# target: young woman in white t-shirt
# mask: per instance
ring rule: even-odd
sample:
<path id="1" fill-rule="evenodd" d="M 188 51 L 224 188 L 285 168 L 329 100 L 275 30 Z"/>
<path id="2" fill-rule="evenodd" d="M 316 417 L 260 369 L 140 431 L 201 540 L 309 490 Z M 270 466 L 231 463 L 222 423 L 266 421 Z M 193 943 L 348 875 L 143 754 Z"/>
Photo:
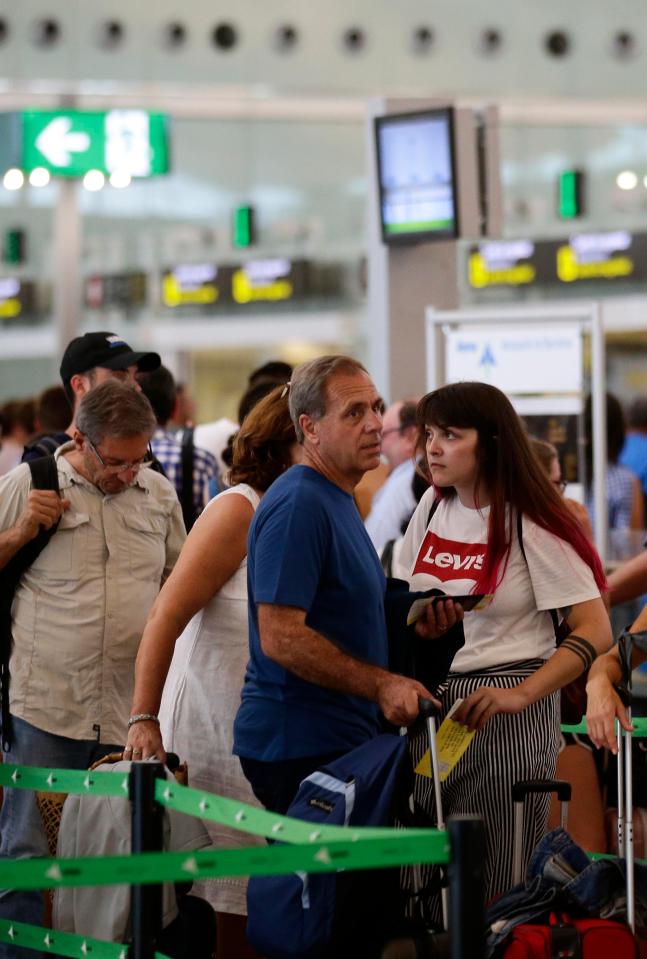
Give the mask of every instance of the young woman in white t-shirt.
<path id="1" fill-rule="evenodd" d="M 553 777 L 559 742 L 559 689 L 579 675 L 612 642 L 609 621 L 599 592 L 606 584 L 599 557 L 533 455 L 519 418 L 506 396 L 493 386 L 477 382 L 447 385 L 425 396 L 418 405 L 418 423 L 432 485 L 422 499 L 408 527 L 399 558 L 400 575 L 408 579 L 412 591 L 438 587 L 449 595 L 493 594 L 488 608 L 464 614 L 465 645 L 457 652 L 446 686 L 441 687 L 444 713 L 459 699 L 464 700 L 453 717 L 477 732 L 466 753 L 443 784 L 444 815 L 469 813 L 483 816 L 487 832 L 486 892 L 490 898 L 511 886 L 513 821 L 511 790 L 517 780 Z M 545 831 L 550 797 L 537 795 L 526 803 L 523 858 L 525 863 Z M 572 632 L 557 650 L 550 610 L 560 609 Z M 427 808 L 433 804 L 431 780 L 418 776 L 419 799 Z M 422 734 L 413 751 L 421 755 L 426 746 Z"/>

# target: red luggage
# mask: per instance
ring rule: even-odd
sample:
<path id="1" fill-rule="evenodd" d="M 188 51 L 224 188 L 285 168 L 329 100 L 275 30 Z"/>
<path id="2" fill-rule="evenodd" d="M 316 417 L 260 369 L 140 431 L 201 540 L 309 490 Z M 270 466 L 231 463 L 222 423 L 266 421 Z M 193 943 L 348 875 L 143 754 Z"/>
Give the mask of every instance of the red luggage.
<path id="1" fill-rule="evenodd" d="M 523 924 L 514 929 L 505 947 L 504 959 L 638 959 L 638 949 L 634 937 L 628 927 L 616 921 L 591 919 L 570 920 L 565 917 L 553 916 L 549 925 Z"/>
<path id="2" fill-rule="evenodd" d="M 562 914 L 552 914 L 548 924 L 522 924 L 515 927 L 500 953 L 502 959 L 638 959 L 639 952 L 635 934 L 635 896 L 633 870 L 634 863 L 632 822 L 633 812 L 631 756 L 631 734 L 618 729 L 618 826 L 620 855 L 627 859 L 627 924 L 616 921 L 591 918 L 574 919 Z M 523 804 L 525 796 L 533 792 L 556 792 L 561 802 L 561 824 L 565 829 L 567 804 L 570 798 L 570 784 L 558 781 L 531 781 L 516 784 L 513 791 L 515 806 L 515 835 L 514 840 L 515 884 L 521 881 L 521 839 L 523 831 Z"/>

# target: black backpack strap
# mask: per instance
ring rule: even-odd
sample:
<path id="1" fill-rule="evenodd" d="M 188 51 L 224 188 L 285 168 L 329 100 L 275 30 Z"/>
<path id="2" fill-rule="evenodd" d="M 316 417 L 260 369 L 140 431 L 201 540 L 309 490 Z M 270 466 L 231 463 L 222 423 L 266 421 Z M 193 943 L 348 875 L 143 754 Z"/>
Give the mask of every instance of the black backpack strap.
<path id="1" fill-rule="evenodd" d="M 54 435 L 43 435 L 33 443 L 25 446 L 22 457 L 22 462 L 29 462 L 34 459 L 38 458 L 51 456 L 61 444 Z"/>
<path id="2" fill-rule="evenodd" d="M 0 572 L 0 711 L 2 727 L 2 748 L 7 752 L 11 745 L 12 736 L 11 719 L 9 707 L 9 688 L 10 684 L 9 663 L 12 645 L 11 610 L 16 590 L 24 573 L 33 563 L 45 547 L 58 528 L 58 520 L 49 530 L 41 526 L 35 538 L 23 546 L 12 558 Z M 59 494 L 58 473 L 55 457 L 51 455 L 29 461 L 32 489 L 54 490 Z"/>
<path id="3" fill-rule="evenodd" d="M 180 499 L 186 530 L 190 531 L 196 519 L 193 491 L 194 451 L 193 428 L 184 428 L 182 432 L 181 447 L 181 484 Z"/>
<path id="4" fill-rule="evenodd" d="M 427 529 L 440 503 L 440 498 L 434 498 L 429 511 L 427 518 L 425 529 Z"/>

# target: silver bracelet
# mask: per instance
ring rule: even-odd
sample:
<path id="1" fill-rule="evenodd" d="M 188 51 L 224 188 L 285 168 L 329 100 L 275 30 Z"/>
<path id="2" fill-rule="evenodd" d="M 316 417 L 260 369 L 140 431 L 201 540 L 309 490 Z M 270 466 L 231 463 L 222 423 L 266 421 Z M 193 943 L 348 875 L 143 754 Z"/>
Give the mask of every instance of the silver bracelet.
<path id="1" fill-rule="evenodd" d="M 157 715 L 146 713 L 137 714 L 130 717 L 127 724 L 129 730 L 134 724 L 145 721 L 153 721 L 159 725 L 159 719 Z"/>

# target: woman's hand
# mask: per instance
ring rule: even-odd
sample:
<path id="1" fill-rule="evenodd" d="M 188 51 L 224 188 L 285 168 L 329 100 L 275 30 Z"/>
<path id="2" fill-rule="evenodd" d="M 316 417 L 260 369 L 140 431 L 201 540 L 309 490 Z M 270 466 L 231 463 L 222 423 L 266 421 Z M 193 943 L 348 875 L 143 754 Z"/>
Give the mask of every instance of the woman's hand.
<path id="1" fill-rule="evenodd" d="M 166 752 L 163 745 L 159 724 L 151 720 L 136 722 L 129 728 L 127 741 L 124 751 L 124 760 L 142 760 L 153 757 L 162 762 L 166 762 Z"/>
<path id="2" fill-rule="evenodd" d="M 457 623 L 463 620 L 464 614 L 462 606 L 449 598 L 435 603 L 430 603 L 426 606 L 422 616 L 417 621 L 415 625 L 415 631 L 423 639 L 435 639 L 443 635 Z"/>
<path id="3" fill-rule="evenodd" d="M 481 730 L 493 716 L 499 713 L 516 714 L 522 711 L 529 703 L 526 695 L 520 687 L 509 689 L 500 689 L 495 687 L 485 686 L 477 689 L 464 700 L 451 718 L 457 722 L 465 725 L 471 730 Z"/>
<path id="4" fill-rule="evenodd" d="M 617 742 L 615 724 L 616 717 L 623 728 L 631 732 L 633 728 L 628 717 L 626 709 L 608 677 L 602 674 L 589 678 L 586 689 L 587 695 L 587 710 L 586 717 L 588 734 L 595 746 L 608 748 L 612 753 L 617 754 Z"/>

